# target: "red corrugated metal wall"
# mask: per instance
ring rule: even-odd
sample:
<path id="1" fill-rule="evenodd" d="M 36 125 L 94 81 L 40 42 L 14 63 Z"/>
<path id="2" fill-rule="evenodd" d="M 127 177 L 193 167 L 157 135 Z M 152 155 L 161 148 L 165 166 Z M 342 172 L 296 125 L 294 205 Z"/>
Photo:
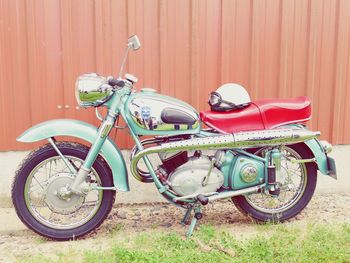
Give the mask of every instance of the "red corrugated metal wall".
<path id="1" fill-rule="evenodd" d="M 128 61 L 127 71 L 136 75 L 139 79 L 138 88 L 145 86 L 154 87 L 160 92 L 185 100 L 200 110 L 207 108 L 206 102 L 209 93 L 224 82 L 235 82 L 243 84 L 249 91 L 252 98 L 309 96 L 313 104 L 313 118 L 309 125 L 313 130 L 321 130 L 323 138 L 338 144 L 350 143 L 350 64 L 350 0 L 258 0 L 254 1 L 240 0 L 102 0 L 98 1 L 78 0 L 0 0 L 0 115 L 1 119 L 0 136 L 0 150 L 11 150 L 28 149 L 34 146 L 16 143 L 15 138 L 23 131 L 36 123 L 55 118 L 78 118 L 97 125 L 93 110 L 77 110 L 74 95 L 74 82 L 78 75 L 89 71 L 109 75 L 117 73 L 128 36 L 137 33 L 141 39 L 142 49 L 131 54 Z M 126 132 L 118 131 L 117 144 L 122 147 L 131 146 L 131 142 Z"/>

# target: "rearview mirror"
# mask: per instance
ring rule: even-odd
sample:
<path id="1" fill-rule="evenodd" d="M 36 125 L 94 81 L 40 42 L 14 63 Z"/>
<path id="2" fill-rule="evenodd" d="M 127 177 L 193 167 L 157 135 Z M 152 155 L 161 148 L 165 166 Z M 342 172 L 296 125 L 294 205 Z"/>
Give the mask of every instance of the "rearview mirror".
<path id="1" fill-rule="evenodd" d="M 138 35 L 134 35 L 128 38 L 128 46 L 132 47 L 134 49 L 132 50 L 136 50 L 140 48 L 141 46 L 141 44 L 137 36 Z"/>

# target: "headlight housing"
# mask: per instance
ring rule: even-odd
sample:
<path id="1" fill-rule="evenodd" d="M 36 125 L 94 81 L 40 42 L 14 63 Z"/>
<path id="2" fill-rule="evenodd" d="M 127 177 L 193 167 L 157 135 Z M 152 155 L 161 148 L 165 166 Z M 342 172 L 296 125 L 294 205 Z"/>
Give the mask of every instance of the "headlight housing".
<path id="1" fill-rule="evenodd" d="M 108 79 L 95 73 L 90 73 L 88 74 L 84 74 L 78 77 L 75 84 L 75 94 L 77 102 L 80 107 L 93 107 L 91 106 L 97 107 L 103 104 L 110 99 L 113 94 L 113 87 L 108 84 Z"/>

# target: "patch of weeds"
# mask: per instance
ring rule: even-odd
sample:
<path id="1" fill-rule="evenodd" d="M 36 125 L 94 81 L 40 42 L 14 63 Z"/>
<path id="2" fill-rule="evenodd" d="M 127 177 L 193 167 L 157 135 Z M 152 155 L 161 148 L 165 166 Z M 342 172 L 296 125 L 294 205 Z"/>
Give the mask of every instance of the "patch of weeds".
<path id="1" fill-rule="evenodd" d="M 168 248 L 168 250 L 176 251 L 177 250 L 194 249 L 197 247 L 195 242 L 191 239 L 186 238 L 182 237 L 175 233 L 169 233 L 171 234 L 167 234 L 159 236 L 155 242 L 156 244 L 160 244 Z"/>
<path id="2" fill-rule="evenodd" d="M 220 244 L 225 248 L 230 248 L 235 250 L 239 249 L 239 243 L 235 237 L 228 233 L 224 231 L 222 231 L 221 233 L 220 231 L 219 238 Z"/>
<path id="3" fill-rule="evenodd" d="M 266 262 L 347 262 L 350 258 L 350 250 L 349 243 L 343 242 L 346 237 L 340 229 L 340 227 L 334 227 L 327 225 L 317 225 L 306 229 L 306 233 L 303 233 L 303 229 L 292 227 L 280 227 L 274 230 L 270 237 L 266 237 L 258 236 L 252 239 L 246 240 L 237 251 L 237 255 L 241 262 L 257 262 L 259 261 Z"/>
<path id="4" fill-rule="evenodd" d="M 262 230 L 262 231 L 266 230 L 270 230 L 278 226 L 283 225 L 282 223 L 276 221 L 271 220 L 264 222 L 260 222 L 256 223 L 256 226 L 255 224 L 257 230 Z"/>
<path id="5" fill-rule="evenodd" d="M 113 236 L 119 233 L 120 232 L 125 229 L 125 228 L 124 224 L 120 223 L 117 223 L 116 225 L 112 227 L 109 231 L 109 233 Z"/>
<path id="6" fill-rule="evenodd" d="M 346 230 L 346 226 L 344 229 L 344 225 L 335 227 L 331 225 L 313 225 L 309 234 L 305 236 L 305 238 L 303 241 L 302 252 L 300 256 L 300 260 L 311 262 L 311 258 L 318 258 L 319 261 L 326 262 L 350 262 L 350 232 Z"/>
<path id="7" fill-rule="evenodd" d="M 216 252 L 203 253 L 196 250 L 191 249 L 187 250 L 176 250 L 168 251 L 166 247 L 162 248 L 164 249 L 159 250 L 143 252 L 138 250 L 128 250 L 121 248 L 113 248 L 113 256 L 112 260 L 115 262 L 162 262 L 166 263 L 177 262 L 216 262 L 228 262 L 229 258 L 227 257 L 224 259 L 220 253 Z"/>
<path id="8" fill-rule="evenodd" d="M 158 224 L 156 223 L 152 223 L 150 226 L 151 229 L 156 229 L 158 226 Z"/>
<path id="9" fill-rule="evenodd" d="M 46 238 L 42 237 L 39 237 L 35 239 L 35 242 L 38 244 L 42 244 L 47 243 L 48 240 Z"/>
<path id="10" fill-rule="evenodd" d="M 41 254 L 23 256 L 23 257 L 17 259 L 17 262 L 24 263 L 36 263 L 49 262 L 51 263 L 58 262 L 58 260 L 57 258 L 55 259 L 47 257 L 40 253 Z"/>
<path id="11" fill-rule="evenodd" d="M 197 236 L 206 243 L 207 243 L 211 240 L 216 236 L 216 232 L 219 231 L 213 226 L 208 224 L 204 224 L 200 226 L 199 231 L 198 229 L 196 233 L 195 231 L 195 236 Z"/>
<path id="12" fill-rule="evenodd" d="M 141 233 L 136 236 L 135 236 L 133 241 L 133 245 L 140 248 L 145 248 L 150 244 L 154 243 L 153 239 L 156 234 L 151 234 L 151 235 L 148 233 Z"/>
<path id="13" fill-rule="evenodd" d="M 112 261 L 111 259 L 113 256 L 111 252 L 110 251 L 106 252 L 95 252 L 87 251 L 84 255 L 83 261 L 81 262 L 92 263 L 96 263 L 94 262 L 102 263 L 119 262 L 117 261 Z"/>
<path id="14" fill-rule="evenodd" d="M 23 262 L 57 262 L 80 262 L 166 262 L 216 262 L 307 262 L 350 262 L 350 224 L 343 224 L 323 225 L 318 223 L 302 227 L 286 225 L 281 225 L 270 227 L 266 226 L 264 230 L 268 235 L 259 234 L 239 241 L 231 234 L 223 230 L 210 225 L 203 225 L 197 230 L 192 238 L 188 239 L 175 233 L 166 234 L 153 231 L 144 232 L 133 236 L 129 236 L 115 242 L 112 247 L 108 248 L 104 251 L 81 251 L 72 249 L 63 254 L 57 254 L 54 260 L 41 255 L 33 257 L 25 256 Z"/>
<path id="15" fill-rule="evenodd" d="M 345 239 L 348 241 L 350 241 L 350 223 L 345 223 L 341 226 L 342 228 L 343 233 L 344 231 Z"/>

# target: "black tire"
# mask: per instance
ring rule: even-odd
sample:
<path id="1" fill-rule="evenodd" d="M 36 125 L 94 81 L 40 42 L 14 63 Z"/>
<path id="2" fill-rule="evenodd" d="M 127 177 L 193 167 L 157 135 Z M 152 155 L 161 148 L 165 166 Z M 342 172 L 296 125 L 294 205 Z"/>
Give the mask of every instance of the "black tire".
<path id="1" fill-rule="evenodd" d="M 24 224 L 35 232 L 45 237 L 56 240 L 69 240 L 81 237 L 85 235 L 100 226 L 111 210 L 115 199 L 115 191 L 104 191 L 101 204 L 92 218 L 84 224 L 76 228 L 70 229 L 57 229 L 46 226 L 37 220 L 30 212 L 25 202 L 24 188 L 28 177 L 32 170 L 39 164 L 47 159 L 58 155 L 49 143 L 30 153 L 23 161 L 20 165 L 16 173 L 12 188 L 12 200 L 18 216 Z M 87 155 L 89 148 L 81 144 L 68 142 L 57 142 L 57 146 L 63 154 L 79 158 L 79 159 L 84 160 Z M 93 165 L 93 167 L 100 178 L 102 186 L 113 186 L 113 180 L 111 171 L 105 160 L 99 155 Z"/>
<path id="2" fill-rule="evenodd" d="M 238 210 L 258 223 L 261 222 L 282 222 L 289 219 L 294 217 L 302 211 L 307 205 L 311 199 L 314 193 L 316 187 L 317 181 L 317 168 L 314 163 L 306 163 L 307 179 L 306 185 L 303 193 L 299 200 L 291 207 L 287 210 L 277 213 L 269 213 L 257 210 L 250 204 L 244 196 L 237 196 L 232 198 L 233 203 L 234 203 Z M 312 153 L 308 147 L 303 143 L 288 146 L 298 153 L 303 159 L 311 158 L 313 157 Z"/>

